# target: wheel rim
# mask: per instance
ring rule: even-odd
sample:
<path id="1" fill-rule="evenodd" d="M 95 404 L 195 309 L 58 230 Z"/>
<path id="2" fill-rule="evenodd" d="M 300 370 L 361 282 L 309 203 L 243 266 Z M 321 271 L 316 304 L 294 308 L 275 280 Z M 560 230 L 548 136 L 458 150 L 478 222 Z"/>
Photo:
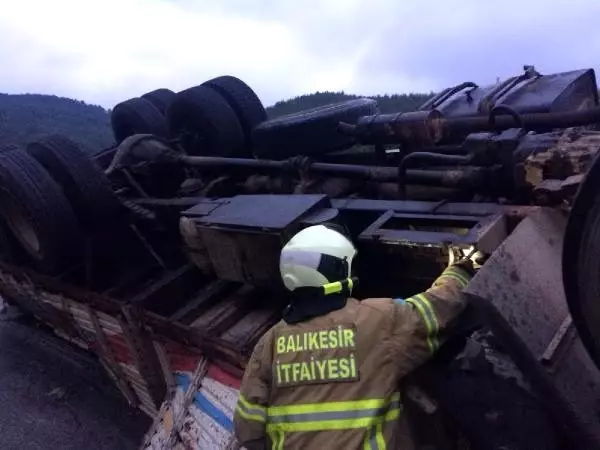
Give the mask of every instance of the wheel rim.
<path id="1" fill-rule="evenodd" d="M 26 216 L 14 198 L 7 192 L 7 191 L 3 190 L 0 193 L 0 204 L 2 212 L 8 226 L 14 235 L 29 254 L 38 259 L 42 259 L 41 244 L 38 235 L 32 223 Z"/>

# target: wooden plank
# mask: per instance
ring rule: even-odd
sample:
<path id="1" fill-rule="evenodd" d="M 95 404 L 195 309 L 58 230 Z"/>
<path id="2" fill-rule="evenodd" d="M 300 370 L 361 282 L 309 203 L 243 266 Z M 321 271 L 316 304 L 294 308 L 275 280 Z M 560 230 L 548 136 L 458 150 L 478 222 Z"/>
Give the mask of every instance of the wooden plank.
<path id="1" fill-rule="evenodd" d="M 111 371 L 114 375 L 115 380 L 117 385 L 131 406 L 136 406 L 139 404 L 139 400 L 129 385 L 120 365 L 117 361 L 108 342 L 108 340 L 97 316 L 95 310 L 88 305 L 85 306 L 96 335 L 97 342 L 101 350 L 99 356 L 101 360 L 106 358 L 106 362 L 102 361 L 105 367 L 110 367 Z"/>
<path id="2" fill-rule="evenodd" d="M 136 270 L 127 274 L 117 282 L 115 283 L 109 288 L 101 292 L 102 295 L 108 297 L 121 298 L 127 294 L 127 291 L 133 289 L 137 285 L 144 280 L 153 277 L 152 269 L 148 268 L 144 268 L 142 269 Z"/>
<path id="3" fill-rule="evenodd" d="M 178 321 L 188 324 L 192 322 L 197 317 L 224 296 L 234 291 L 235 289 L 240 287 L 241 284 L 225 280 L 215 280 L 201 289 L 199 293 L 169 317 L 169 320 Z"/>
<path id="4" fill-rule="evenodd" d="M 175 379 L 173 375 L 173 370 L 170 365 L 168 356 L 167 356 L 166 352 L 161 343 L 154 341 L 154 345 L 160 364 L 168 391 L 170 392 L 176 388 L 176 384 Z"/>
<path id="5" fill-rule="evenodd" d="M 130 305 L 122 308 L 124 318 L 121 322 L 121 326 L 123 330 L 123 334 L 135 360 L 135 364 L 142 378 L 148 386 L 149 393 L 155 404 L 157 409 L 165 398 L 167 388 L 165 383 L 157 354 L 149 335 L 143 324 L 143 317 L 138 308 Z"/>
<path id="6" fill-rule="evenodd" d="M 111 314 L 119 313 L 120 307 L 119 303 L 107 297 L 104 297 L 98 294 L 72 285 L 66 284 L 52 277 L 38 273 L 25 267 L 15 267 L 0 260 L 0 270 L 6 270 L 16 281 L 23 280 L 27 280 L 33 286 L 38 286 L 44 289 L 44 291 L 61 295 L 65 295 L 82 303 L 91 303 L 95 308 Z"/>
<path id="7" fill-rule="evenodd" d="M 176 269 L 163 272 L 161 277 L 153 280 L 145 286 L 130 299 L 127 303 L 139 305 L 163 315 L 172 313 L 171 309 L 177 308 L 177 303 L 183 301 L 201 286 L 204 279 L 198 269 L 194 264 L 189 263 Z M 169 298 L 169 302 L 164 300 Z"/>
<path id="8" fill-rule="evenodd" d="M 203 314 L 191 324 L 192 327 L 206 329 L 207 334 L 217 336 L 229 326 L 231 326 L 237 322 L 250 307 L 252 300 L 251 295 L 255 292 L 255 288 L 249 285 L 244 285 L 234 293 Z"/>
<path id="9" fill-rule="evenodd" d="M 248 313 L 236 324 L 221 335 L 221 338 L 233 344 L 239 348 L 252 348 L 259 338 L 281 318 L 281 312 L 268 309 L 258 309 Z"/>
<path id="10" fill-rule="evenodd" d="M 184 424 L 189 408 L 195 397 L 196 393 L 198 390 L 201 382 L 208 370 L 208 365 L 206 359 L 202 359 L 195 370 L 191 381 L 187 391 L 185 392 L 183 404 L 174 418 L 173 428 L 169 439 L 167 448 L 173 448 L 178 438 L 179 433 Z"/>
<path id="11" fill-rule="evenodd" d="M 168 439 L 173 427 L 173 411 L 172 404 L 174 392 L 171 392 L 170 399 L 163 402 L 158 412 L 153 419 L 153 422 L 149 430 L 146 432 L 143 443 L 140 448 L 140 450 L 151 448 L 155 450 L 167 450 L 165 446 L 160 445 L 160 443 L 164 443 L 164 437 L 166 435 Z M 153 440 L 158 433 L 163 437 L 159 443 L 160 447 L 155 447 Z"/>
<path id="12" fill-rule="evenodd" d="M 130 406 L 135 407 L 139 406 L 140 402 L 137 396 L 125 379 L 120 379 L 120 377 L 115 374 L 113 367 L 110 366 L 104 358 L 99 358 L 101 363 L 111 378 L 127 401 Z"/>
<path id="13" fill-rule="evenodd" d="M 207 335 L 204 330 L 194 329 L 178 322 L 170 322 L 155 314 L 146 312 L 144 316 L 147 325 L 151 327 L 156 336 L 163 336 L 174 341 L 198 350 L 207 357 L 215 361 L 225 369 L 237 375 L 242 372 L 249 356 L 241 353 L 240 349 L 220 338 L 213 336 Z"/>
<path id="14" fill-rule="evenodd" d="M 233 345 L 213 336 L 207 336 L 200 330 L 194 330 L 180 323 L 171 321 L 154 313 L 146 311 L 144 315 L 145 324 L 158 334 L 167 337 L 184 345 L 192 346 L 217 361 L 219 365 L 237 374 L 243 372 L 248 356 Z M 70 285 L 67 285 L 49 277 L 41 275 L 25 269 L 14 267 L 0 260 L 0 282 L 6 284 L 6 277 L 13 278 L 19 286 L 14 288 L 7 286 L 7 291 L 12 291 L 13 295 L 7 295 L 7 297 L 23 297 L 23 281 L 26 277 L 31 284 L 35 283 L 48 292 L 57 292 L 83 304 L 90 304 L 97 312 L 102 323 L 103 317 L 113 317 L 121 314 L 122 304 L 111 298 Z M 37 317 L 55 327 L 53 323 L 38 302 L 29 301 L 31 308 L 24 305 L 25 309 L 32 311 Z M 15 303 L 23 303 L 15 298 Z"/>

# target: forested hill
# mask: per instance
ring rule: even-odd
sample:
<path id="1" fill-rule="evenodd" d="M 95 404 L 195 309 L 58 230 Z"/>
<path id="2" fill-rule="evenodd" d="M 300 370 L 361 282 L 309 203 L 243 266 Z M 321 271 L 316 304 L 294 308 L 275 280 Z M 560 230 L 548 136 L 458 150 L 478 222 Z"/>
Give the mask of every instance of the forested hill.
<path id="1" fill-rule="evenodd" d="M 25 145 L 41 137 L 54 133 L 62 134 L 84 145 L 94 152 L 110 146 L 114 141 L 110 125 L 110 119 L 106 110 L 99 106 L 86 104 L 85 102 L 55 96 L 32 94 L 16 95 L 0 94 L 0 144 L 10 144 Z"/>
<path id="2" fill-rule="evenodd" d="M 114 141 L 111 130 L 109 112 L 99 106 L 87 104 L 81 101 L 49 95 L 28 94 L 18 95 L 0 94 L 0 145 L 5 144 L 25 145 L 41 137 L 55 133 L 67 136 L 83 145 L 93 152 L 109 147 Z M 278 102 L 267 108 L 270 117 L 275 117 L 358 97 L 340 92 L 319 92 Z M 408 95 L 373 96 L 378 102 L 381 112 L 399 112 L 413 110 L 420 106 L 431 95 L 423 94 L 406 94 Z"/>
<path id="3" fill-rule="evenodd" d="M 328 104 L 351 99 L 360 98 L 357 95 L 347 94 L 343 92 L 319 92 L 311 94 L 299 96 L 291 99 L 280 101 L 266 109 L 270 118 L 276 117 Z M 370 96 L 368 97 L 377 100 L 381 113 L 406 112 L 415 110 L 434 94 L 410 93 L 412 94 L 401 94 L 377 96 Z"/>

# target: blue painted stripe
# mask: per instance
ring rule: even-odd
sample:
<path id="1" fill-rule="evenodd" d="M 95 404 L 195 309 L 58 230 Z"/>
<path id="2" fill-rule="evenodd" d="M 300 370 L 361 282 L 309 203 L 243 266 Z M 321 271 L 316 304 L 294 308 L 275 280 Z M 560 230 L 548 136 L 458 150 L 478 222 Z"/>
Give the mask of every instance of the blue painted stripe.
<path id="1" fill-rule="evenodd" d="M 233 424 L 231 420 L 202 394 L 198 391 L 195 395 L 194 404 L 204 413 L 210 417 L 222 427 L 229 432 L 233 432 Z M 177 386 L 181 387 L 186 392 L 191 383 L 191 379 L 188 375 L 180 373 L 175 373 L 174 375 Z"/>
<path id="2" fill-rule="evenodd" d="M 231 420 L 220 410 L 213 404 L 202 394 L 200 392 L 196 393 L 194 403 L 199 409 L 210 417 L 226 430 L 229 432 L 233 432 L 233 424 Z"/>
<path id="3" fill-rule="evenodd" d="M 187 391 L 191 383 L 191 379 L 188 375 L 180 373 L 175 373 L 174 376 L 176 384 L 183 389 L 184 392 L 188 392 Z"/>

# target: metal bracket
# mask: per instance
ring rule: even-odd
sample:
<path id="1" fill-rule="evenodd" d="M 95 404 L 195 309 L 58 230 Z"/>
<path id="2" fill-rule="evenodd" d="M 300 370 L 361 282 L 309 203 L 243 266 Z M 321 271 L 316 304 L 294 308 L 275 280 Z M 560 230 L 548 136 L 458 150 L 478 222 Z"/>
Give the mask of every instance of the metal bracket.
<path id="1" fill-rule="evenodd" d="M 491 253 L 503 240 L 506 236 L 505 217 L 501 214 L 486 216 L 423 214 L 397 213 L 393 210 L 389 210 L 384 213 L 359 235 L 359 240 L 412 246 L 444 247 L 449 245 L 462 246 L 483 246 L 482 251 Z"/>
<path id="2" fill-rule="evenodd" d="M 539 360 L 548 370 L 552 371 L 552 367 L 558 363 L 563 353 L 559 350 L 563 348 L 566 341 L 574 337 L 574 327 L 571 316 L 568 315 L 557 330 L 555 334 L 543 353 Z"/>

